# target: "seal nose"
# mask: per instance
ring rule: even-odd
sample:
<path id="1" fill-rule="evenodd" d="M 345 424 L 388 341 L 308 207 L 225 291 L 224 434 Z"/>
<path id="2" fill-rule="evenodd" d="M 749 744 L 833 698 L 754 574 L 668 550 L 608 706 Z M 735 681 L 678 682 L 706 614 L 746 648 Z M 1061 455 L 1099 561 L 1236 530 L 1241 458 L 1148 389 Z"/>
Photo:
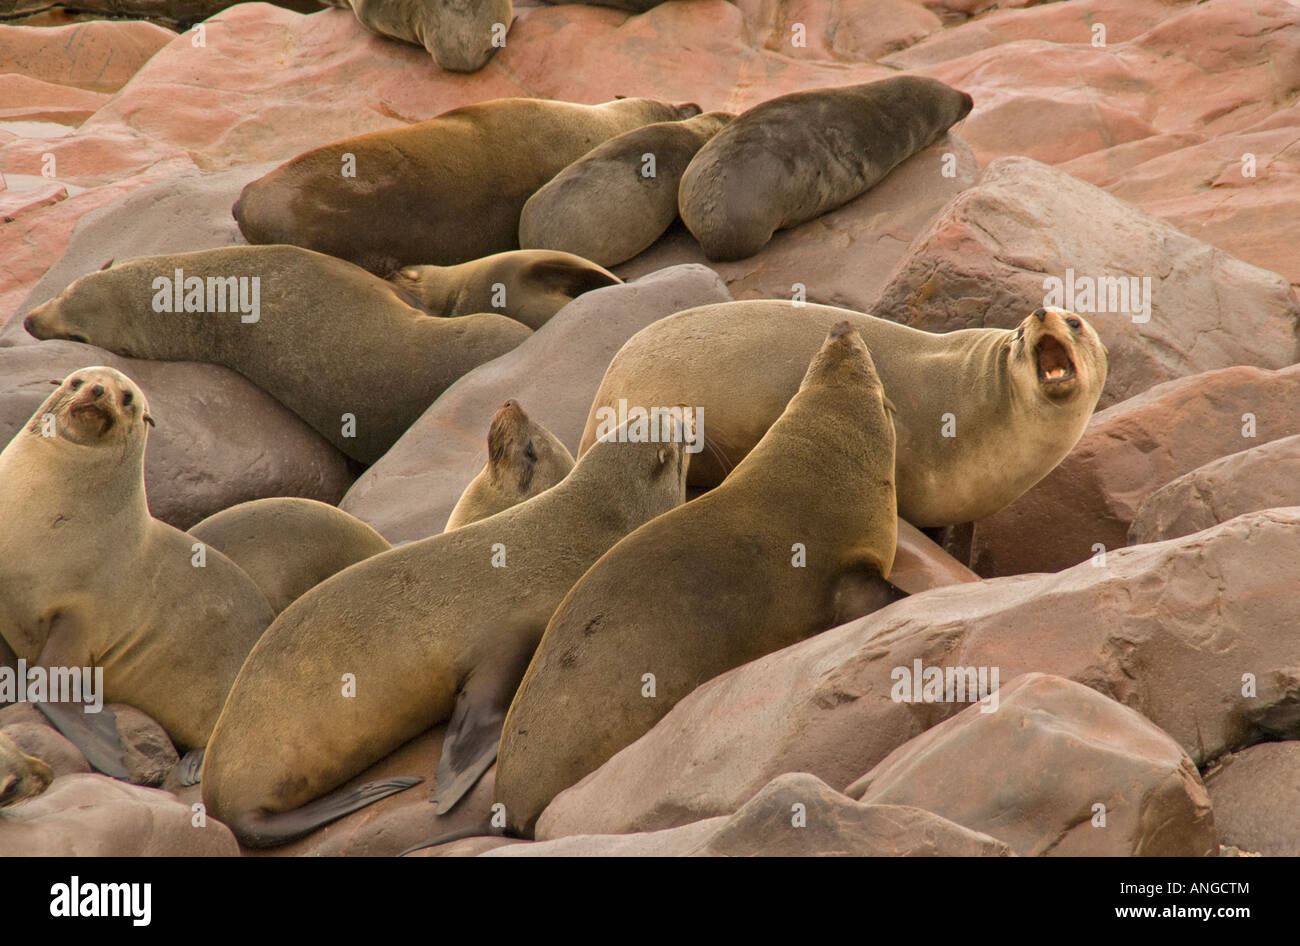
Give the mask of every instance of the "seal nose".
<path id="1" fill-rule="evenodd" d="M 1040 323 L 1045 322 L 1046 314 L 1046 309 L 1041 307 L 1034 311 L 1033 315 L 1036 316 Z"/>
<path id="2" fill-rule="evenodd" d="M 105 389 L 101 384 L 97 384 L 92 387 L 92 393 L 96 398 L 101 397 L 105 393 Z"/>
<path id="3" fill-rule="evenodd" d="M 30 316 L 23 319 L 23 329 L 29 334 L 34 334 L 33 327 L 32 317 Z"/>

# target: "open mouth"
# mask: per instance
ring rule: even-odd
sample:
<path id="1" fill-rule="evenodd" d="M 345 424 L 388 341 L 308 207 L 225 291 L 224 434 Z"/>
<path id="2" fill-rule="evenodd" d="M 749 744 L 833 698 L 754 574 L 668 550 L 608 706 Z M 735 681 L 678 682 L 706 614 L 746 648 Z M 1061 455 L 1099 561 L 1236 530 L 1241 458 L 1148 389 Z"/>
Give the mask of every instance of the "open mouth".
<path id="1" fill-rule="evenodd" d="M 1075 378 L 1076 374 L 1075 366 L 1064 345 L 1048 334 L 1042 338 L 1035 347 L 1038 380 L 1043 384 L 1058 384 Z"/>
<path id="2" fill-rule="evenodd" d="M 70 409 L 70 414 L 78 420 L 90 418 L 98 421 L 100 435 L 107 433 L 115 423 L 115 418 L 112 412 L 107 410 L 98 404 L 93 402 L 75 406 Z"/>

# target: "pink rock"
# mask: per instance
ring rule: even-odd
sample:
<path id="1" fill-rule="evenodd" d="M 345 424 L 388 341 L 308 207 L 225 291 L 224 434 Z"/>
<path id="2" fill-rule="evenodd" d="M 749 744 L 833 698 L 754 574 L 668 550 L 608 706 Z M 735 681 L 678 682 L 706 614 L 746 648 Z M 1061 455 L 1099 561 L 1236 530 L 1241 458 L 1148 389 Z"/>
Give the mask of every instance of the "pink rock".
<path id="1" fill-rule="evenodd" d="M 0 62 L 6 63 L 6 70 L 44 81 L 98 92 L 115 93 L 156 52 L 176 37 L 171 31 L 147 22 L 118 22 L 93 20 L 60 27 L 32 27 L 0 25 Z"/>
<path id="2" fill-rule="evenodd" d="M 0 727 L 0 733 L 10 738 L 23 753 L 42 760 L 52 768 L 55 777 L 76 773 L 87 773 L 91 771 L 91 767 L 82 753 L 72 743 L 56 730 L 41 716 L 39 721 L 9 723 Z M 39 715 L 39 711 L 32 710 Z"/>
<path id="3" fill-rule="evenodd" d="M 0 102 L 6 103 L 0 110 L 0 122 L 7 123 L 18 121 L 53 122 L 74 127 L 84 121 L 111 98 L 108 94 L 40 80 L 25 75 L 9 73 L 0 75 Z"/>
<path id="4" fill-rule="evenodd" d="M 1240 451 L 1243 447 L 1300 433 L 1300 369 L 1300 365 L 1274 372 L 1238 366 L 1169 382 L 1095 415 L 1076 447 L 1055 470 L 1008 507 L 974 525 L 970 566 L 985 577 L 1062 569 L 1091 558 L 1101 546 L 1111 551 L 1127 544 L 1129 530 L 1143 502 L 1160 487 L 1210 461 Z M 1246 435 L 1253 417 L 1254 438 Z"/>
<path id="5" fill-rule="evenodd" d="M 1300 740 L 1257 744 L 1226 757 L 1206 776 L 1205 783 L 1214 807 L 1215 820 L 1224 843 L 1266 856 L 1300 857 Z"/>
<path id="6" fill-rule="evenodd" d="M 915 0 L 739 0 L 737 4 L 750 26 L 752 45 L 800 59 L 859 62 L 874 60 L 912 45 L 941 29 L 943 21 Z M 797 36 L 801 45 L 794 44 Z"/>

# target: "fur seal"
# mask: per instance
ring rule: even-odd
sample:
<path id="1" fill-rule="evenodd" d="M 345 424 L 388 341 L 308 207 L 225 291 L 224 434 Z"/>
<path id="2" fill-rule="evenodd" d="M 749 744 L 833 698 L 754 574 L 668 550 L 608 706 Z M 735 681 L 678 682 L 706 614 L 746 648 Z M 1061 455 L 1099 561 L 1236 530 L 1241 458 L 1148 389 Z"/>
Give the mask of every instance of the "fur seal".
<path id="1" fill-rule="evenodd" d="M 352 11 L 363 26 L 379 35 L 424 47 L 443 70 L 472 73 L 484 67 L 499 47 L 493 42 L 498 32 L 503 39 L 513 20 L 513 0 L 320 0 L 324 4 Z"/>
<path id="2" fill-rule="evenodd" d="M 413 125 L 350 138 L 306 152 L 246 186 L 232 210 L 242 232 L 250 244 L 287 243 L 325 252 L 385 275 L 404 265 L 456 264 L 517 248 L 520 211 L 529 197 L 556 174 L 606 139 L 649 123 L 693 117 L 701 111 L 695 104 L 673 105 L 642 98 L 621 99 L 595 106 L 511 97 L 466 106 Z"/>
<path id="3" fill-rule="evenodd" d="M 847 318 L 871 349 L 887 395 L 896 407 L 898 515 L 918 527 L 946 526 L 983 518 L 1012 502 L 1053 469 L 1078 441 L 1099 399 L 1107 371 L 1107 350 L 1086 319 L 1064 310 L 1039 308 L 1014 329 L 970 329 L 934 334 L 845 309 L 775 300 L 749 300 L 699 307 L 659 320 L 629 340 L 611 362 L 595 399 L 578 454 L 594 439 L 600 407 L 616 407 L 621 397 L 634 405 L 680 403 L 702 407 L 710 439 L 734 463 L 744 456 L 776 418 L 799 385 L 800 363 L 812 354 L 830 325 Z M 706 452 L 691 464 L 691 485 L 707 488 L 721 481 L 721 470 Z"/>
<path id="4" fill-rule="evenodd" d="M 527 500 L 561 482 L 574 466 L 574 460 L 566 447 L 546 428 L 530 419 L 515 399 L 509 399 L 499 408 L 491 422 L 488 435 L 488 462 L 466 489 L 450 514 L 444 531 L 449 531 L 491 516 Z"/>
<path id="5" fill-rule="evenodd" d="M 149 515 L 142 469 L 147 425 L 152 423 L 145 397 L 128 377 L 109 367 L 87 367 L 69 374 L 0 455 L 0 508 L 5 509 L 5 528 L 0 533 L 0 633 L 20 658 L 44 667 L 103 667 L 103 702 L 126 702 L 158 720 L 175 743 L 190 748 L 204 746 L 242 661 L 274 615 L 253 581 L 219 551 L 208 549 L 199 568 L 193 538 Z"/>
<path id="6" fill-rule="evenodd" d="M 398 548 L 355 565 L 307 592 L 278 617 L 248 658 L 230 694 L 206 753 L 201 794 L 210 814 L 227 824 L 246 846 L 267 846 L 286 842 L 373 801 L 378 791 L 331 791 L 430 726 L 450 718 L 437 775 L 439 812 L 448 811 L 494 761 L 505 711 L 555 605 L 594 561 L 632 529 L 683 502 L 687 461 L 681 442 L 622 442 L 614 436 L 598 442 L 560 485 L 496 516 Z M 345 674 L 355 674 L 355 695 L 340 695 Z"/>
<path id="7" fill-rule="evenodd" d="M 53 770 L 46 762 L 25 754 L 7 734 L 0 730 L 0 808 L 4 808 L 43 793 L 54 779 Z"/>
<path id="8" fill-rule="evenodd" d="M 350 565 L 390 549 L 391 545 L 369 525 L 329 504 L 304 498 L 274 497 L 240 503 L 204 519 L 187 531 L 190 535 L 227 556 L 252 579 L 277 615 L 311 588 Z"/>
<path id="9" fill-rule="evenodd" d="M 388 278 L 417 307 L 434 316 L 457 317 L 483 312 L 498 312 L 535 330 L 576 297 L 588 291 L 622 283 L 621 279 L 601 266 L 571 253 L 546 250 L 515 250 L 452 266 L 405 266 Z"/>
<path id="10" fill-rule="evenodd" d="M 614 546 L 578 582 L 555 611 L 511 706 L 502 731 L 495 798 L 506 805 L 507 825 L 527 835 L 550 800 L 650 729 L 676 702 L 713 676 L 838 624 L 845 617 L 842 598 L 890 573 L 896 542 L 894 435 L 887 402 L 865 343 L 846 321 L 835 325 L 813 357 L 795 395 L 755 447 L 716 489 L 647 523 Z"/>
<path id="11" fill-rule="evenodd" d="M 745 111 L 699 150 L 682 176 L 679 194 L 679 215 L 712 261 L 744 259 L 760 250 L 777 230 L 807 222 L 859 196 L 913 154 L 934 142 L 972 109 L 972 97 L 931 78 L 901 76 L 861 85 L 813 90 L 779 96 Z"/>
<path id="12" fill-rule="evenodd" d="M 605 142 L 564 169 L 534 194 L 523 207 L 519 229 L 519 245 L 569 251 L 608 267 L 631 259 L 652 245 L 678 217 L 678 189 L 683 172 L 700 149 L 735 116 L 725 112 L 710 112 L 682 121 L 660 122 L 638 128 Z M 648 173 L 648 155 L 654 159 L 653 174 Z"/>
<path id="13" fill-rule="evenodd" d="M 139 258 L 81 277 L 59 295 L 30 312 L 23 325 L 39 339 L 62 338 L 89 343 L 129 357 L 213 363 L 233 369 L 284 404 L 343 452 L 364 463 L 375 462 L 450 384 L 471 369 L 510 350 L 531 334 L 524 325 L 498 314 L 481 314 L 452 319 L 433 319 L 405 303 L 391 284 L 344 261 L 293 246 L 238 246 L 173 255 Z"/>

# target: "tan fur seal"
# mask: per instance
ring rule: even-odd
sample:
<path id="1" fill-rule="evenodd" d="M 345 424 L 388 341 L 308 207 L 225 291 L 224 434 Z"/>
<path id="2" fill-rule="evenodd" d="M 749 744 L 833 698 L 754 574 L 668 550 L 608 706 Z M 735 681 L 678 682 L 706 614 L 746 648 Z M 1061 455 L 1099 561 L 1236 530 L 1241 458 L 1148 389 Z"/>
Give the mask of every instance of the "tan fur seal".
<path id="1" fill-rule="evenodd" d="M 444 531 L 449 531 L 494 515 L 538 495 L 563 480 L 574 466 L 574 460 L 566 447 L 546 428 L 529 418 L 517 401 L 509 399 L 495 413 L 489 428 L 487 463 L 466 489 L 451 512 Z"/>
<path id="2" fill-rule="evenodd" d="M 440 67 L 449 71 L 472 73 L 484 67 L 498 48 L 497 35 L 502 41 L 513 20 L 513 0 L 320 0 L 325 4 L 344 9 L 351 9 L 360 23 L 371 31 L 383 36 L 424 47 Z"/>
<path id="3" fill-rule="evenodd" d="M 242 232 L 251 244 L 289 243 L 331 254 L 385 275 L 404 265 L 455 264 L 518 248 L 519 215 L 527 199 L 557 173 L 606 139 L 649 123 L 693 117 L 701 111 L 694 105 L 672 105 L 642 98 L 621 99 L 595 106 L 513 97 L 466 106 L 411 126 L 354 137 L 306 152 L 245 187 L 233 210 Z"/>
<path id="4" fill-rule="evenodd" d="M 510 708 L 502 732 L 495 798 L 505 804 L 508 826 L 528 834 L 548 801 L 650 729 L 675 703 L 711 677 L 840 623 L 843 596 L 890 572 L 895 548 L 894 437 L 882 387 L 863 339 L 844 322 L 835 326 L 809 364 L 796 394 L 756 446 L 717 489 L 640 527 L 603 556 L 579 581 L 556 610 Z"/>
<path id="5" fill-rule="evenodd" d="M 971 97 L 931 78 L 901 76 L 862 85 L 806 91 L 779 96 L 747 110 L 700 149 L 683 174 L 679 194 L 679 214 L 710 259 L 722 261 L 749 257 L 765 246 L 775 231 L 809 221 L 859 196 L 913 154 L 934 142 L 972 109 Z"/>
<path id="6" fill-rule="evenodd" d="M 951 525 L 982 518 L 1009 504 L 1053 469 L 1078 441 L 1092 414 L 1107 376 L 1107 352 L 1096 333 L 1082 317 L 1060 309 L 1037 309 L 1015 329 L 971 329 L 936 335 L 849 310 L 774 300 L 753 300 L 705 306 L 681 312 L 648 326 L 628 341 L 611 362 L 594 401 L 578 454 L 595 438 L 600 407 L 616 407 L 621 397 L 633 405 L 680 403 L 702 407 L 709 438 L 733 464 L 752 449 L 798 387 L 802 361 L 811 356 L 830 325 L 845 318 L 858 330 L 871 350 L 887 395 L 896 407 L 898 515 L 919 527 Z M 691 485 L 709 487 L 721 481 L 721 471 L 707 452 L 691 463 Z"/>
<path id="7" fill-rule="evenodd" d="M 488 519 L 362 561 L 306 593 L 277 618 L 247 660 L 233 688 L 207 750 L 202 785 L 208 812 L 228 825 L 245 845 L 264 846 L 286 842 L 375 800 L 379 790 L 328 793 L 426 728 L 451 717 L 437 774 L 439 811 L 447 811 L 494 761 L 504 713 L 554 607 L 591 564 L 629 531 L 683 501 L 687 459 L 681 443 L 621 442 L 614 436 L 596 444 L 563 482 L 528 501 Z M 343 695 L 347 674 L 355 674 L 355 695 Z"/>
<path id="8" fill-rule="evenodd" d="M 204 519 L 187 531 L 190 535 L 227 556 L 252 579 L 277 615 L 311 588 L 352 564 L 391 549 L 391 545 L 369 525 L 329 504 L 304 498 L 272 497 L 241 503 Z"/>
<path id="9" fill-rule="evenodd" d="M 179 746 L 203 747 L 246 654 L 274 616 L 252 580 L 220 552 L 209 549 L 198 566 L 193 538 L 149 515 L 142 469 L 147 424 L 152 423 L 145 397 L 130 379 L 110 367 L 88 367 L 72 373 L 41 406 L 0 455 L 0 508 L 5 509 L 5 528 L 0 533 L 0 633 L 20 658 L 44 667 L 103 667 L 103 702 L 126 702 L 156 719 Z"/>
<path id="10" fill-rule="evenodd" d="M 608 267 L 633 258 L 653 244 L 678 217 L 678 187 L 684 171 L 697 152 L 735 116 L 724 112 L 709 112 L 684 121 L 661 122 L 635 129 L 609 140 L 570 165 L 530 197 L 522 211 L 519 230 L 519 245 L 569 251 Z"/>
<path id="11" fill-rule="evenodd" d="M 10 737 L 0 730 L 0 808 L 4 808 L 44 792 L 54 779 L 53 771 L 46 762 L 23 753 Z"/>
<path id="12" fill-rule="evenodd" d="M 391 284 L 341 260 L 292 246 L 236 247 L 140 258 L 85 276 L 28 315 L 23 324 L 38 339 L 62 338 L 86 342 L 125 356 L 162 360 L 210 362 L 235 370 L 281 402 L 349 456 L 366 463 L 375 462 L 450 384 L 473 368 L 510 350 L 531 334 L 525 326 L 502 315 L 482 314 L 453 319 L 433 319 L 406 304 Z"/>
<path id="13" fill-rule="evenodd" d="M 455 317 L 496 311 L 535 330 L 576 297 L 588 291 L 622 283 L 621 279 L 599 265 L 570 253 L 545 250 L 515 250 L 452 266 L 408 266 L 397 271 L 388 278 L 413 304 L 434 316 Z"/>

